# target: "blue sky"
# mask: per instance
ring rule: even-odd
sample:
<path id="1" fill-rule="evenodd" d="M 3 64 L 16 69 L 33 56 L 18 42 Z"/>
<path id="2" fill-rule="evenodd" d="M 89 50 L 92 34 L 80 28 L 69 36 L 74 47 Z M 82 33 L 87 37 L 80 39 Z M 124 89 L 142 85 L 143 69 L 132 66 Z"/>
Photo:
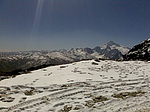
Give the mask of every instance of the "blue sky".
<path id="1" fill-rule="evenodd" d="M 74 47 L 92 47 L 104 45 L 106 43 L 111 40 L 124 46 L 131 47 L 146 39 L 150 37 L 150 0 L 0 0 L 0 51 L 8 51 L 37 50 L 45 50 L 68 49 Z"/>

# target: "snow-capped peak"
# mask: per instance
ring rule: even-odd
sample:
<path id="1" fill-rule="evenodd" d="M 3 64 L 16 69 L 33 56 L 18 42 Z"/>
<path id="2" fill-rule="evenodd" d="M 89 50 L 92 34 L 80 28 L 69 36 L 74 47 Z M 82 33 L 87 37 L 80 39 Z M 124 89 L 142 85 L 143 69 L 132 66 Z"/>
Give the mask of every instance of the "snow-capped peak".
<path id="1" fill-rule="evenodd" d="M 122 47 L 120 45 L 112 41 L 109 41 L 106 45 L 111 46 L 115 46 Z"/>
<path id="2" fill-rule="evenodd" d="M 122 46 L 112 41 L 109 41 L 108 43 L 101 47 L 101 49 L 106 49 L 110 51 L 110 50 L 114 50 L 115 49 L 119 51 L 123 54 L 127 53 L 130 49 L 130 48 Z"/>

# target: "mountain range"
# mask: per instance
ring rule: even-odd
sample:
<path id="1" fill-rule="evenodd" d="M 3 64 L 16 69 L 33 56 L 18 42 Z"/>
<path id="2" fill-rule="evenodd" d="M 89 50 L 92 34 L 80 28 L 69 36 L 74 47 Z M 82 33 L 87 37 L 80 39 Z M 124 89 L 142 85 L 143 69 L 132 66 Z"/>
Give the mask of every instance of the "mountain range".
<path id="1" fill-rule="evenodd" d="M 97 46 L 94 48 L 72 48 L 68 50 L 62 49 L 64 50 L 47 51 L 41 50 L 43 51 L 31 51 L 13 52 L 1 52 L 0 59 L 0 72 L 10 72 L 14 70 L 23 69 L 23 70 L 28 69 L 32 67 L 36 67 L 46 65 L 44 66 L 50 65 L 63 64 L 72 62 L 77 61 L 91 59 L 100 58 L 105 59 L 109 59 L 114 60 L 119 58 L 130 50 L 130 48 L 122 46 L 112 41 L 109 42 L 103 46 Z"/>

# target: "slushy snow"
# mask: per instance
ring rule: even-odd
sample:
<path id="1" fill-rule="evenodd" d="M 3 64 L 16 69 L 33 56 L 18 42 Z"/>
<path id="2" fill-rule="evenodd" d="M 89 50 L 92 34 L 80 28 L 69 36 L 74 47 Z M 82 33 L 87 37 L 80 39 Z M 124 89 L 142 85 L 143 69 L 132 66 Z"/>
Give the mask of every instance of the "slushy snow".
<path id="1" fill-rule="evenodd" d="M 5 111 L 16 112 L 30 112 L 28 111 L 35 112 L 95 112 L 137 112 L 146 110 L 146 112 L 150 111 L 150 86 L 150 62 L 138 61 L 126 61 L 120 62 L 108 60 L 104 60 L 99 62 L 92 60 L 88 61 L 84 61 L 76 62 L 69 64 L 54 66 L 49 67 L 33 71 L 31 73 L 19 75 L 14 78 L 7 79 L 0 81 L 0 111 L 5 112 Z M 120 93 L 124 93 L 124 96 L 120 97 L 114 97 L 115 95 L 119 95 Z M 135 93 L 135 95 L 126 95 L 129 94 Z"/>

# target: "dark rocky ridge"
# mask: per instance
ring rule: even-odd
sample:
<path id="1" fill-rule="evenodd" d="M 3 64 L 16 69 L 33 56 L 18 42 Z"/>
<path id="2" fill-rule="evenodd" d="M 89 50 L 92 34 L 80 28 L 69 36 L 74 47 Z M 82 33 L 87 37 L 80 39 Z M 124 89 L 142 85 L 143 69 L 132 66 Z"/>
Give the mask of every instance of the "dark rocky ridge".
<path id="1" fill-rule="evenodd" d="M 127 54 L 123 55 L 123 60 L 141 60 L 150 61 L 150 38 L 146 40 L 137 45 L 134 46 Z"/>

